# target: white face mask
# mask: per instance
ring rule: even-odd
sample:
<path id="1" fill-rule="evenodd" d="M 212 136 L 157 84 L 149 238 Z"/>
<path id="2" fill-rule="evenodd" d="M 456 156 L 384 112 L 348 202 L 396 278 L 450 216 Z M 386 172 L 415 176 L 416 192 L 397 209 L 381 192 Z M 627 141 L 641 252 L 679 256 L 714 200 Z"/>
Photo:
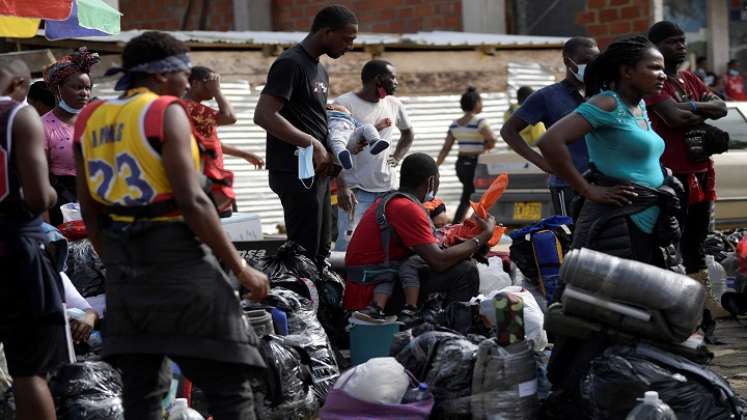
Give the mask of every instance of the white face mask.
<path id="1" fill-rule="evenodd" d="M 577 67 L 577 71 L 575 73 L 572 69 L 571 72 L 574 76 L 579 82 L 584 83 L 584 79 L 585 71 L 587 64 L 579 64 L 575 63 L 572 59 L 569 58 L 567 59 Z"/>
<path id="2" fill-rule="evenodd" d="M 740 74 L 739 70 L 734 69 L 730 69 L 729 72 L 730 75 L 733 76 L 738 76 Z"/>
<path id="3" fill-rule="evenodd" d="M 306 189 L 310 189 L 313 185 L 315 173 L 313 162 L 313 151 L 314 153 L 313 145 L 310 145 L 304 148 L 298 147 L 298 178 Z M 307 186 L 305 180 L 311 179 L 311 185 Z"/>

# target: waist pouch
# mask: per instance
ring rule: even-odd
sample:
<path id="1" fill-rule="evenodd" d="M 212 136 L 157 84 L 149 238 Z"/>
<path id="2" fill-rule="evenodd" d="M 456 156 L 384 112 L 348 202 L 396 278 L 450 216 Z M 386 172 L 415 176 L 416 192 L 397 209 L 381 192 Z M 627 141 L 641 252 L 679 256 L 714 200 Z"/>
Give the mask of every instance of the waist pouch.
<path id="1" fill-rule="evenodd" d="M 728 151 L 730 138 L 728 133 L 716 127 L 704 123 L 686 131 L 683 138 L 686 148 L 687 159 L 692 163 L 701 163 L 707 161 L 708 158 L 714 154 L 720 154 Z"/>

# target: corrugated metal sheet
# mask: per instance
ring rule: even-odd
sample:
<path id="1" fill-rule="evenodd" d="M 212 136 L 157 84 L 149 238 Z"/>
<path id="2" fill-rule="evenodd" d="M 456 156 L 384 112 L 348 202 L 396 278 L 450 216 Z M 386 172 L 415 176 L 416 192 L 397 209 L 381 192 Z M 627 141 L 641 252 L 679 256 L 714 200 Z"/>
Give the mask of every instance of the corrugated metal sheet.
<path id="1" fill-rule="evenodd" d="M 459 105 L 459 95 L 400 97 L 408 112 L 416 136 L 410 152 L 422 152 L 436 157 L 441 149 L 448 127 L 452 121 L 462 115 Z M 268 188 L 268 172 L 254 170 L 251 165 L 238 159 L 226 158 L 226 168 L 235 172 L 235 187 L 238 197 L 239 210 L 260 214 L 265 233 L 273 233 L 277 224 L 284 222 L 282 208 L 276 195 Z M 222 83 L 223 91 L 237 113 L 238 121 L 236 125 L 220 127 L 219 134 L 222 142 L 257 153 L 264 157 L 266 133 L 260 128 L 252 123 L 254 110 L 258 97 L 258 89 L 251 89 L 247 82 Z M 456 208 L 462 188 L 456 176 L 454 168 L 458 149 L 454 147 L 441 170 L 441 181 L 439 195 L 452 210 Z M 553 82 L 550 74 L 535 66 L 509 63 L 509 86 L 529 85 L 537 88 Z M 507 93 L 485 93 L 483 97 L 483 115 L 497 134 L 503 122 L 503 115 L 509 104 Z M 95 94 L 102 97 L 115 96 L 110 83 L 95 86 Z M 497 148 L 506 148 L 506 144 L 499 140 Z M 394 140 L 399 139 L 395 131 Z"/>
<path id="2" fill-rule="evenodd" d="M 438 47 L 466 47 L 489 46 L 514 48 L 523 47 L 560 47 L 568 39 L 564 37 L 533 36 L 521 35 L 491 34 L 443 31 L 402 34 L 370 33 L 360 33 L 354 43 L 358 46 L 372 45 Z M 304 39 L 309 33 L 302 32 L 240 31 L 166 31 L 184 42 L 209 45 L 214 44 L 225 44 L 251 46 L 275 45 L 288 46 L 294 45 Z M 129 30 L 111 36 L 74 38 L 91 42 L 125 43 L 144 32 L 143 30 Z M 43 30 L 39 33 L 43 37 Z"/>

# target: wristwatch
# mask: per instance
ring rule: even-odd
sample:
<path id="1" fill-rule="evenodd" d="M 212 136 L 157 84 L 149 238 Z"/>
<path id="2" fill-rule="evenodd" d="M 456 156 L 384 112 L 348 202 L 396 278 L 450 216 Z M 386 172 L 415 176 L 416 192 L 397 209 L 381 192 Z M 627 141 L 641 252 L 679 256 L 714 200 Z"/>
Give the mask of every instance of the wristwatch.
<path id="1" fill-rule="evenodd" d="M 481 245 L 479 238 L 475 237 L 473 237 L 472 240 L 476 244 L 476 248 L 478 248 L 479 249 Z"/>

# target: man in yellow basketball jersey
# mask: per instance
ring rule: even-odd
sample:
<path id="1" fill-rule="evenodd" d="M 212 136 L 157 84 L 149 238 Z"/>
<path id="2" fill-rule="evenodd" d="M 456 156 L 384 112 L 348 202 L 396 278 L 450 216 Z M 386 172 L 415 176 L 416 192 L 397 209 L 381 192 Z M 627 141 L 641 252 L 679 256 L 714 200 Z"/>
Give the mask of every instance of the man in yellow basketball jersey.
<path id="1" fill-rule="evenodd" d="M 268 282 L 265 275 L 247 266 L 222 230 L 216 210 L 200 184 L 198 150 L 187 115 L 179 100 L 188 86 L 190 63 L 186 46 L 171 36 L 161 32 L 146 32 L 127 43 L 122 55 L 122 66 L 109 73 L 124 72 L 116 87 L 126 92 L 118 99 L 93 102 L 83 110 L 76 123 L 75 148 L 79 196 L 88 234 L 107 269 L 107 304 L 104 355 L 123 372 L 125 419 L 150 420 L 161 419 L 161 401 L 168 389 L 167 376 L 162 375 L 165 355 L 175 361 L 187 377 L 205 393 L 214 419 L 254 419 L 253 397 L 249 381 L 256 368 L 265 366 L 256 348 L 257 337 L 243 320 L 236 292 L 218 262 L 227 267 L 250 292 L 251 300 L 261 300 L 267 294 Z"/>

